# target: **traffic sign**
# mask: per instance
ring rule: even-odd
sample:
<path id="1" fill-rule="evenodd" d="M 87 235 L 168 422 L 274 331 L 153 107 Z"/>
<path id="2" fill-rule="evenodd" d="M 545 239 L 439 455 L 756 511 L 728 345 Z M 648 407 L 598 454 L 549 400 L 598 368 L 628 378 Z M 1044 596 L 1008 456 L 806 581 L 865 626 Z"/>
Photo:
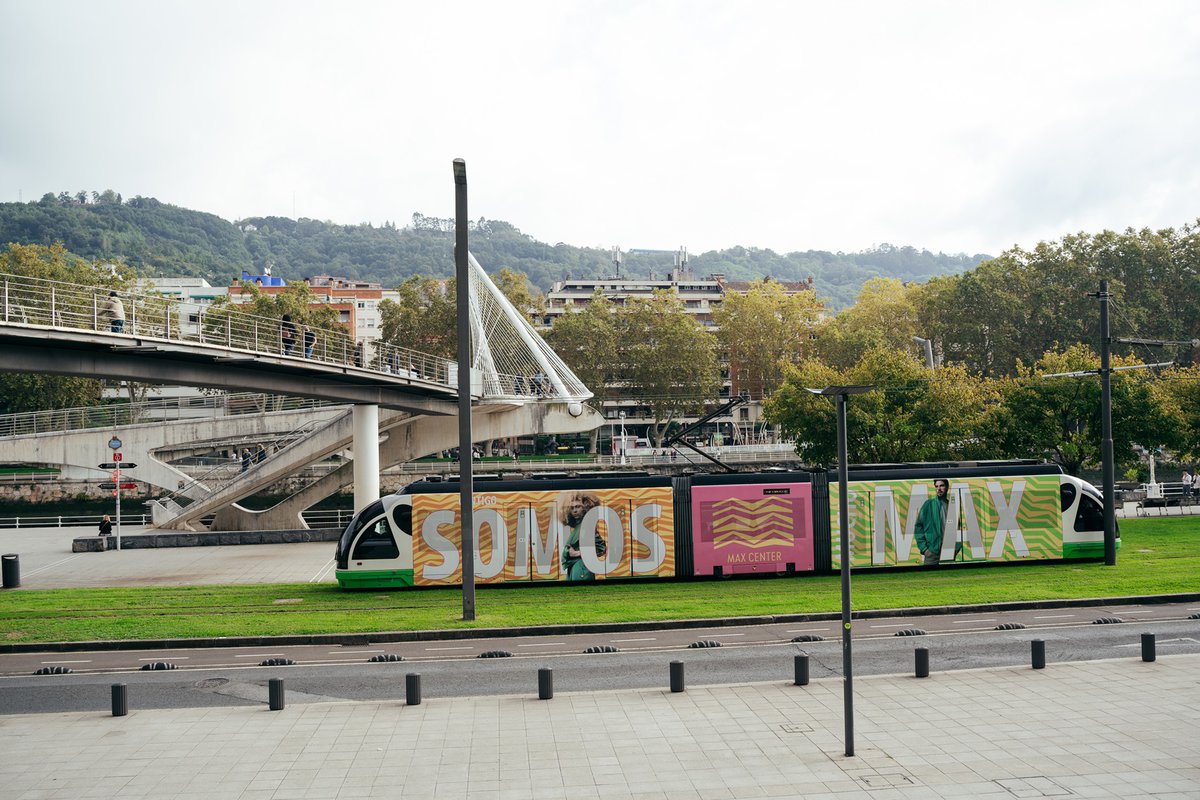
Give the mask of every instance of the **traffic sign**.
<path id="1" fill-rule="evenodd" d="M 123 454 L 119 452 L 114 452 L 113 457 L 114 462 L 121 462 L 123 459 Z"/>
<path id="2" fill-rule="evenodd" d="M 137 483 L 121 483 L 119 488 L 123 490 L 131 490 L 137 488 Z"/>
<path id="3" fill-rule="evenodd" d="M 104 482 L 99 485 L 100 489 L 105 490 L 113 490 L 117 489 L 117 484 L 113 482 Z"/>
<path id="4" fill-rule="evenodd" d="M 109 470 L 121 469 L 122 470 L 129 470 L 137 467 L 137 464 L 132 462 L 117 463 L 113 462 L 106 462 L 98 465 L 100 469 Z"/>
<path id="5" fill-rule="evenodd" d="M 108 443 L 109 448 L 113 450 L 119 450 L 122 445 L 121 439 L 115 436 L 113 436 Z"/>

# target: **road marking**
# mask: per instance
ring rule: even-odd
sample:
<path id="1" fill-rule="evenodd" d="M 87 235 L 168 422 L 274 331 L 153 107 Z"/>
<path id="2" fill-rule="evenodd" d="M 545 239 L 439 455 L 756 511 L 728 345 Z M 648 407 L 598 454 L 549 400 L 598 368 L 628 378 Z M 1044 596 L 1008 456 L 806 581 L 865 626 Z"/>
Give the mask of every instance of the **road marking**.
<path id="1" fill-rule="evenodd" d="M 333 655 L 354 654 L 379 653 L 385 652 L 381 649 L 376 650 L 357 650 L 353 651 L 347 650 L 331 651 L 327 651 L 327 654 Z"/>
<path id="2" fill-rule="evenodd" d="M 1189 642 L 1195 644 L 1200 644 L 1200 640 L 1190 637 L 1181 637 L 1177 638 L 1156 640 L 1155 644 L 1165 644 Z M 1141 647 L 1140 643 L 1130 644 L 1114 645 L 1114 647 L 1123 648 Z"/>
<path id="3" fill-rule="evenodd" d="M 871 625 L 868 627 L 875 628 L 904 628 L 911 627 L 912 623 L 903 623 L 883 624 Z"/>
<path id="4" fill-rule="evenodd" d="M 1114 613 L 1125 615 L 1140 614 L 1150 614 L 1155 612 L 1152 610 L 1131 610 L 1127 611 L 1115 611 Z"/>
<path id="5" fill-rule="evenodd" d="M 612 642 L 618 642 L 622 643 L 631 642 L 656 641 L 656 637 L 649 637 L 647 638 L 617 639 L 609 640 Z"/>
<path id="6" fill-rule="evenodd" d="M 952 621 L 952 624 L 968 624 L 983 623 L 996 622 L 995 618 L 991 618 L 987 619 L 958 620 Z"/>
<path id="7" fill-rule="evenodd" d="M 308 583 L 313 583 L 322 582 L 329 571 L 335 564 L 336 559 L 330 559 L 313 577 L 309 579 Z"/>
<path id="8" fill-rule="evenodd" d="M 518 644 L 517 647 L 531 647 L 554 646 L 562 646 L 566 644 L 565 642 L 544 642 L 536 644 Z"/>
<path id="9" fill-rule="evenodd" d="M 153 658 L 139 658 L 138 661 L 155 662 L 165 660 L 161 657 L 157 657 Z M 189 660 L 191 657 L 179 656 L 173 656 L 171 660 Z"/>
<path id="10" fill-rule="evenodd" d="M 280 657 L 285 654 L 279 653 L 267 653 L 265 654 L 244 654 L 234 655 L 235 658 L 252 658 L 275 657 Z"/>
<path id="11" fill-rule="evenodd" d="M 1035 616 L 1034 619 L 1049 619 L 1070 618 L 1074 618 L 1078 615 L 1074 614 L 1066 614 L 1064 615 L 1057 615 Z"/>
<path id="12" fill-rule="evenodd" d="M 827 627 L 820 627 L 822 628 L 808 629 L 799 629 L 785 630 L 785 633 L 812 633 L 825 631 L 829 631 L 831 629 Z"/>
<path id="13" fill-rule="evenodd" d="M 460 647 L 443 647 L 433 648 L 431 647 L 423 648 L 427 651 L 435 651 L 458 650 L 472 650 L 477 648 L 474 646 L 462 646 Z"/>
<path id="14" fill-rule="evenodd" d="M 49 661 L 43 661 L 39 663 L 46 664 L 70 664 L 87 663 L 91 663 L 91 659 L 87 660 L 71 660 Z"/>
<path id="15" fill-rule="evenodd" d="M 26 577 L 31 576 L 50 569 L 80 557 L 84 554 L 81 553 L 67 557 L 43 566 L 25 572 Z"/>

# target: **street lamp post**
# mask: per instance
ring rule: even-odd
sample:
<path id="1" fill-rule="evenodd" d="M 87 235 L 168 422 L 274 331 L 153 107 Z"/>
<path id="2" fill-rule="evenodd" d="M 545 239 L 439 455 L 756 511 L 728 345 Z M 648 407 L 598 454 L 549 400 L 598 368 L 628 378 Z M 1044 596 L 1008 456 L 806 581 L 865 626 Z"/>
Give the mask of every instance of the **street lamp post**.
<path id="1" fill-rule="evenodd" d="M 455 158 L 453 165 L 456 199 L 455 232 L 456 298 L 458 392 L 461 544 L 462 560 L 463 621 L 475 620 L 474 555 L 473 522 L 473 455 L 471 401 L 471 353 L 469 299 L 470 287 L 468 261 L 468 222 L 467 183 L 465 160 Z"/>
<path id="2" fill-rule="evenodd" d="M 843 683 L 845 738 L 845 755 L 851 758 L 854 754 L 851 616 L 851 585 L 850 578 L 852 549 L 850 545 L 848 518 L 848 456 L 846 410 L 848 395 L 865 393 L 874 389 L 872 385 L 852 385 L 848 386 L 833 386 L 822 389 L 808 389 L 815 394 L 836 397 L 837 414 L 839 510 L 842 619 Z"/>

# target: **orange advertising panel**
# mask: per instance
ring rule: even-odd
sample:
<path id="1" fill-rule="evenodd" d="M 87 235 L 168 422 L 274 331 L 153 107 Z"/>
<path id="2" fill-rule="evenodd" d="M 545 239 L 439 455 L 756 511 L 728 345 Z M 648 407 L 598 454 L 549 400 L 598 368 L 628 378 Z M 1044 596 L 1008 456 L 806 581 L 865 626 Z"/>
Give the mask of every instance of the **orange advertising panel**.
<path id="1" fill-rule="evenodd" d="M 553 490 L 545 491 L 475 492 L 472 515 L 476 541 L 475 578 L 478 583 L 559 580 L 581 581 L 621 577 L 670 577 L 675 575 L 674 521 L 671 488 L 661 487 Z M 412 513 L 414 585 L 422 586 L 461 584 L 461 529 L 458 493 L 420 493 L 412 495 Z"/>

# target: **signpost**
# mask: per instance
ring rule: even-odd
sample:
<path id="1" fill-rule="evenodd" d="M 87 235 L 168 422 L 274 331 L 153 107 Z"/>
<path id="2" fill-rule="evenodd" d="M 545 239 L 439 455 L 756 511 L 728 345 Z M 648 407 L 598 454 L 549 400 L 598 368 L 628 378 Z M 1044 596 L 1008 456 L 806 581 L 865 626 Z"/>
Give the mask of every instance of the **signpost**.
<path id="1" fill-rule="evenodd" d="M 115 500 L 116 548 L 119 552 L 121 548 L 121 489 L 125 487 L 121 482 L 121 472 L 123 455 L 120 451 L 122 444 L 121 439 L 114 435 L 108 443 L 108 447 L 113 451 L 112 461 L 99 465 L 103 469 L 112 469 L 113 483 L 102 485 L 102 489 L 112 487 Z M 125 468 L 131 468 L 137 465 L 129 464 Z"/>

